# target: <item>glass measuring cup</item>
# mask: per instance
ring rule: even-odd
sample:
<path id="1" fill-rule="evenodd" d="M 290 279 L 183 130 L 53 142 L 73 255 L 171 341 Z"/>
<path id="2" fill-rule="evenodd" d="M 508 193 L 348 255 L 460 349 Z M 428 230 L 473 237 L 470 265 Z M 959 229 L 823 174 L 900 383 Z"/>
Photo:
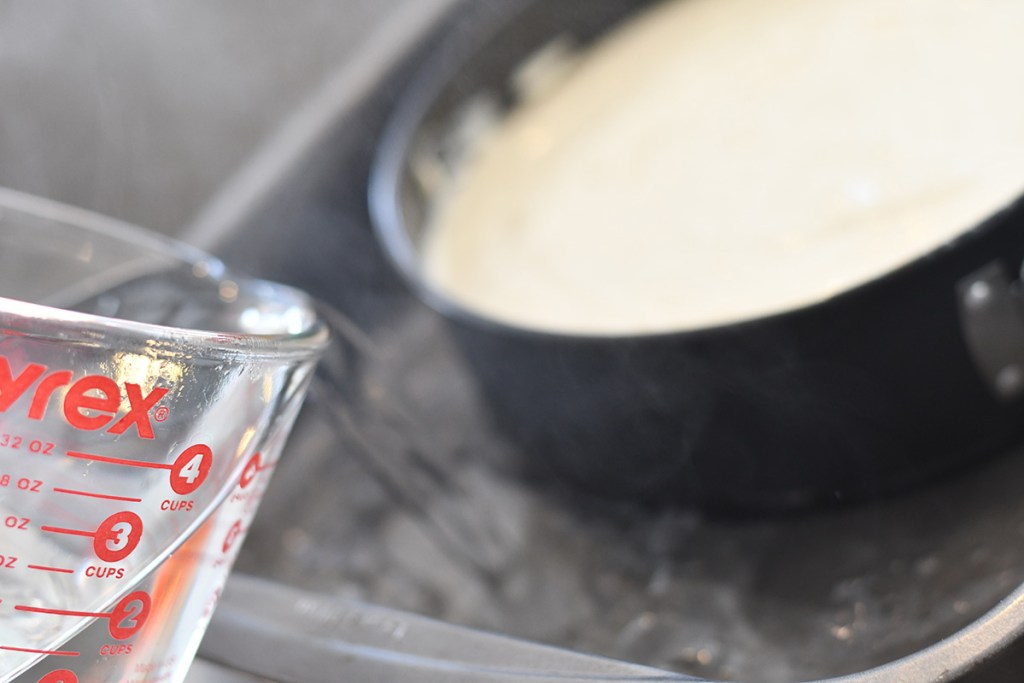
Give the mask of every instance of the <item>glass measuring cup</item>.
<path id="1" fill-rule="evenodd" d="M 102 217 L 0 189 L 0 681 L 39 683 L 181 681 L 302 400 L 328 332 L 307 298 L 295 289 L 232 276 L 220 262 L 198 251 Z"/>

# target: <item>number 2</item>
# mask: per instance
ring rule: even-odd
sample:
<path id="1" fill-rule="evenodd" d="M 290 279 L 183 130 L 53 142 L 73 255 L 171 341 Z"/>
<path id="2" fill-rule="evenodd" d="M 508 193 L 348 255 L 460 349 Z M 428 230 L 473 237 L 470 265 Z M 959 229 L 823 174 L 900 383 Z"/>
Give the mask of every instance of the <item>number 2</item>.
<path id="1" fill-rule="evenodd" d="M 124 597 L 114 608 L 109 618 L 108 630 L 111 636 L 118 640 L 125 640 L 136 634 L 143 626 L 148 618 L 152 604 L 149 594 L 142 591 L 136 591 Z"/>

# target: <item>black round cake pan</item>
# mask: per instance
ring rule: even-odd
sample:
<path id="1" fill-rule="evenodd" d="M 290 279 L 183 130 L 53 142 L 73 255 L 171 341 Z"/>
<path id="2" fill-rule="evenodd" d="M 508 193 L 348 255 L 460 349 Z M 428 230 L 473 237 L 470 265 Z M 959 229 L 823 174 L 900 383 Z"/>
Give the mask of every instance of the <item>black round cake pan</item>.
<path id="1" fill-rule="evenodd" d="M 439 291 L 424 277 L 420 256 L 426 218 L 437 196 L 413 170 L 426 150 L 444 150 L 468 103 L 484 95 L 508 110 L 516 107 L 516 90 L 509 82 L 518 65 L 554 40 L 569 39 L 582 49 L 649 2 L 511 2 L 466 32 L 450 24 L 399 99 L 385 131 L 371 176 L 370 209 L 383 248 L 411 288 L 448 321 L 475 373 L 496 423 L 516 445 L 527 466 L 596 494 L 733 510 L 779 508 L 874 497 L 957 469 L 1019 439 L 1024 425 L 1024 321 L 1016 282 L 1024 253 L 1024 205 L 1019 201 L 992 216 L 979 216 L 976 225 L 940 248 L 874 280 L 816 304 L 778 314 L 710 328 L 641 335 L 560 334 L 529 329 L 492 319 L 463 307 Z M 741 283 L 753 292 L 760 282 Z"/>

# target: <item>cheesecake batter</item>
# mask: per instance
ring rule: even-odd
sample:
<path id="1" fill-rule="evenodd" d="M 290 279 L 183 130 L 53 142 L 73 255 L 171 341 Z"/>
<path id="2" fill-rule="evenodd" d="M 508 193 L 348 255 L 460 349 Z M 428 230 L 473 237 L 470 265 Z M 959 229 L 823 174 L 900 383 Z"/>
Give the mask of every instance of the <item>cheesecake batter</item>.
<path id="1" fill-rule="evenodd" d="M 879 276 L 947 242 L 1017 197 L 1024 187 L 1024 2 L 1015 0 L 671 0 L 648 11 L 557 72 L 559 79 L 481 135 L 433 211 L 422 258 L 430 282 L 472 310 L 510 323 L 552 331 L 602 335 L 656 332 L 704 327 L 782 311 L 815 302 Z"/>

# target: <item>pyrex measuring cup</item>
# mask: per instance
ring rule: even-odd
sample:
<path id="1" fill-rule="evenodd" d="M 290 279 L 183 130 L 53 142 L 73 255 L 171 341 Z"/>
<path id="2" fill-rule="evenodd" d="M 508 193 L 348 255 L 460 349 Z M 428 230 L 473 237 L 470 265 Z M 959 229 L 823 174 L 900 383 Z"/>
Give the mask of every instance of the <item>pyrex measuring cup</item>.
<path id="1" fill-rule="evenodd" d="M 184 676 L 233 559 L 302 400 L 317 358 L 327 342 L 326 328 L 303 293 L 279 285 L 234 277 L 216 260 L 184 246 L 82 211 L 2 190 L 0 200 L 0 681 L 39 683 L 180 681 Z"/>

